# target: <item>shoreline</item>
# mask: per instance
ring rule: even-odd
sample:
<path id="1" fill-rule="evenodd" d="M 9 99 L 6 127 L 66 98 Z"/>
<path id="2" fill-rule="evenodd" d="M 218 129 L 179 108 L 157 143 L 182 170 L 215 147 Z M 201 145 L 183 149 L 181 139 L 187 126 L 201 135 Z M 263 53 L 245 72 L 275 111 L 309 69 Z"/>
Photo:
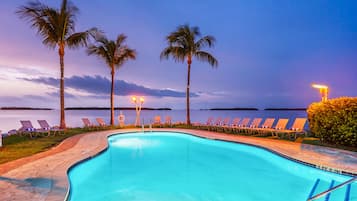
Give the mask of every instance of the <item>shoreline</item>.
<path id="1" fill-rule="evenodd" d="M 263 110 L 268 111 L 305 111 L 308 109 L 306 108 L 266 108 Z"/>
<path id="2" fill-rule="evenodd" d="M 65 108 L 65 110 L 110 110 L 110 108 L 108 107 L 69 107 Z M 170 108 L 154 108 L 142 107 L 141 110 L 173 110 Z M 134 107 L 115 107 L 114 110 L 136 110 L 136 108 Z"/>
<path id="3" fill-rule="evenodd" d="M 0 110 L 55 110 L 51 108 L 40 108 L 24 107 L 0 107 Z"/>

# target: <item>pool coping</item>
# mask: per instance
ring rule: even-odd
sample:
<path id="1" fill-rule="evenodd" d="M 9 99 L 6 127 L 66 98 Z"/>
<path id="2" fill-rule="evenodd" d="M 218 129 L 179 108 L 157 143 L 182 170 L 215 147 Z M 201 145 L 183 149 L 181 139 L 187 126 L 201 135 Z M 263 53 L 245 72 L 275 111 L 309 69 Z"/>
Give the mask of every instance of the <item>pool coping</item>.
<path id="1" fill-rule="evenodd" d="M 73 157 L 73 153 L 78 154 L 73 158 L 68 159 L 64 164 L 60 164 L 60 168 L 55 167 L 50 175 L 52 180 L 54 178 L 59 180 L 60 185 L 59 187 L 64 188 L 59 192 L 53 189 L 58 187 L 55 182 L 51 183 L 51 188 L 45 192 L 40 192 L 43 199 L 38 199 L 39 196 L 36 197 L 36 190 L 33 190 L 34 195 L 28 195 L 30 192 L 24 192 L 22 193 L 30 197 L 26 200 L 66 200 L 70 194 L 70 182 L 68 179 L 68 174 L 70 170 L 79 164 L 96 156 L 102 153 L 108 149 L 108 138 L 113 135 L 131 133 L 141 132 L 141 129 L 122 129 L 116 130 L 94 132 L 84 134 L 75 146 L 63 151 L 63 153 L 74 151 L 69 156 Z M 268 139 L 236 135 L 231 135 L 209 131 L 186 129 L 162 128 L 152 129 L 152 131 L 157 131 L 161 132 L 166 131 L 181 133 L 194 136 L 213 140 L 217 140 L 243 144 L 260 148 L 268 151 L 293 161 L 297 162 L 316 168 L 331 172 L 343 174 L 349 176 L 357 176 L 357 165 L 346 169 L 335 168 L 324 165 L 320 165 L 319 161 L 311 161 L 301 160 L 301 158 L 292 156 L 277 148 L 266 146 L 262 146 L 262 143 L 254 143 L 261 141 L 267 141 L 264 143 L 281 144 L 298 146 L 298 143 L 287 142 L 279 140 Z M 10 171 L 12 174 L 3 173 L 0 177 L 20 180 L 21 178 L 26 178 L 26 172 L 21 172 L 21 168 L 27 164 L 21 166 Z M 305 152 L 313 152 L 314 148 L 319 149 L 334 151 L 338 154 L 342 154 L 351 155 L 357 158 L 357 153 L 330 148 L 321 147 L 313 145 L 303 145 L 312 148 L 311 150 L 302 150 Z M 17 192 L 23 190 L 16 185 L 10 185 L 12 188 L 5 190 Z M 59 160 L 61 153 L 58 153 L 53 156 L 54 161 L 46 162 L 46 166 L 54 162 L 60 163 L 55 159 L 58 154 L 57 160 Z M 37 165 L 36 161 L 39 161 L 40 165 L 45 165 L 41 159 L 29 162 L 27 168 L 31 167 L 32 162 Z M 44 160 L 51 157 L 51 156 L 46 156 Z M 315 152 L 319 155 L 324 155 L 323 153 L 319 153 Z M 16 195 L 21 196 L 21 192 L 20 194 L 16 193 Z M 14 174 L 19 170 L 18 174 Z M 11 175 L 15 175 L 14 179 Z M 296 153 L 299 154 L 299 149 Z M 0 167 L 7 164 L 2 164 Z M 65 140 L 72 140 L 69 138 Z M 88 142 L 90 145 L 86 146 Z M 2 197 L 0 194 L 0 201 Z M 20 197 L 19 200 L 24 199 Z M 17 177 L 16 175 L 22 175 Z"/>

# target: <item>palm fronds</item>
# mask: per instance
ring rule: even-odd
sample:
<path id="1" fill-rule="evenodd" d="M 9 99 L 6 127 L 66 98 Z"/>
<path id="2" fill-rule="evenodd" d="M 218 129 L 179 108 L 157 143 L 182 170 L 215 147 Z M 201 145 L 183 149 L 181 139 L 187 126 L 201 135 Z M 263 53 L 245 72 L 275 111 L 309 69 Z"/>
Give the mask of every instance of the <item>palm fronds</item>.
<path id="1" fill-rule="evenodd" d="M 201 38 L 201 34 L 198 27 L 191 27 L 187 24 L 178 27 L 175 31 L 171 32 L 166 38 L 169 47 L 164 48 L 160 55 L 161 60 L 165 59 L 169 59 L 171 57 L 177 62 L 183 62 L 187 61 L 188 67 L 187 81 L 186 96 L 186 102 L 187 124 L 190 124 L 189 95 L 190 97 L 190 74 L 191 68 L 192 58 L 195 58 L 200 61 L 207 62 L 213 67 L 218 67 L 218 61 L 214 56 L 207 52 L 202 50 L 203 48 L 208 47 L 213 47 L 216 39 L 212 36 L 205 36 Z"/>
<path id="2" fill-rule="evenodd" d="M 96 30 L 95 28 L 82 32 L 75 32 L 75 26 L 76 16 L 79 9 L 70 2 L 66 0 L 63 0 L 60 9 L 51 8 L 46 5 L 36 1 L 29 2 L 27 5 L 19 7 L 19 8 L 16 12 L 20 18 L 25 20 L 30 23 L 31 28 L 36 29 L 38 34 L 43 37 L 42 43 L 52 49 L 57 47 L 59 51 L 61 75 L 60 96 L 61 108 L 60 127 L 64 129 L 65 128 L 64 107 L 64 82 L 63 84 L 64 76 L 64 59 L 65 47 L 74 48 L 86 46 L 90 35 L 93 35 Z"/>

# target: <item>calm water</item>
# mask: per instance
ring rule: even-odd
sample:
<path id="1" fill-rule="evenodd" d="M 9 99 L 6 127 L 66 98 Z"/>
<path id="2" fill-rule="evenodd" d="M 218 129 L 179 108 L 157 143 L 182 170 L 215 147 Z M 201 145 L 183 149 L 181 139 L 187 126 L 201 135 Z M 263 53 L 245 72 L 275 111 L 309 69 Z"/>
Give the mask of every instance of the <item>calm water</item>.
<path id="1" fill-rule="evenodd" d="M 17 129 L 21 127 L 20 120 L 31 120 L 34 127 L 38 128 L 39 126 L 36 120 L 46 119 L 51 126 L 59 125 L 59 110 L 53 110 L 38 111 L 30 110 L 0 110 L 0 129 L 4 133 L 12 129 Z M 252 118 L 257 117 L 268 118 L 266 117 L 283 118 L 288 118 L 292 119 L 298 117 L 306 117 L 306 111 L 266 111 L 262 110 L 258 111 L 220 111 L 198 110 L 191 110 L 191 122 L 206 122 L 208 117 L 229 117 L 232 119 L 236 117 L 250 117 Z M 81 118 L 85 117 L 89 118 L 93 122 L 95 122 L 95 118 L 102 117 L 108 124 L 110 116 L 110 111 L 98 110 L 72 110 L 70 111 L 66 111 L 66 122 L 68 127 L 82 127 L 83 125 Z M 147 124 L 152 121 L 154 116 L 160 115 L 164 121 L 164 116 L 171 116 L 173 121 L 173 122 L 180 121 L 185 121 L 186 115 L 185 110 L 173 110 L 169 111 L 141 111 L 141 119 Z M 125 124 L 133 124 L 135 120 L 135 111 L 122 111 L 125 116 Z M 115 120 L 118 124 L 118 119 L 119 111 L 115 111 L 116 118 Z M 290 120 L 288 127 L 293 123 Z"/>
<path id="2" fill-rule="evenodd" d="M 118 135 L 109 138 L 109 149 L 98 156 L 76 166 L 69 173 L 71 185 L 71 201 L 90 201 L 101 200 L 112 201 L 116 200 L 125 201 L 242 201 L 301 201 L 307 199 L 316 181 L 320 179 L 314 194 L 321 192 L 329 188 L 332 179 L 336 185 L 349 179 L 349 177 L 323 171 L 285 159 L 263 149 L 245 145 L 220 141 L 204 139 L 188 135 L 164 132 L 142 133 Z M 330 195 L 330 201 L 343 201 L 345 197 L 346 187 L 336 191 Z M 357 184 L 351 184 L 349 201 L 357 201 Z"/>

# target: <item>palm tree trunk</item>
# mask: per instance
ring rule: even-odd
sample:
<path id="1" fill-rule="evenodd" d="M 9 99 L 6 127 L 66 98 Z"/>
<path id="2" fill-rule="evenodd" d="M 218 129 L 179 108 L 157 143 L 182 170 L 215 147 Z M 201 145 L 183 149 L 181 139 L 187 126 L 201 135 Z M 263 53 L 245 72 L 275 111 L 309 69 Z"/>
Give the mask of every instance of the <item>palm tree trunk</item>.
<path id="1" fill-rule="evenodd" d="M 187 83 L 186 100 L 186 113 L 187 125 L 190 125 L 191 124 L 190 117 L 190 103 L 189 99 L 190 95 L 190 78 L 191 62 L 191 58 L 189 58 L 188 61 L 188 66 Z"/>
<path id="2" fill-rule="evenodd" d="M 60 63 L 60 127 L 61 129 L 65 129 L 66 127 L 65 119 L 64 102 L 64 45 L 60 45 L 59 49 Z"/>
<path id="3" fill-rule="evenodd" d="M 110 122 L 111 126 L 114 126 L 114 72 L 115 74 L 114 70 L 114 66 L 115 65 L 111 66 L 111 80 L 112 78 L 111 87 L 111 117 Z"/>

